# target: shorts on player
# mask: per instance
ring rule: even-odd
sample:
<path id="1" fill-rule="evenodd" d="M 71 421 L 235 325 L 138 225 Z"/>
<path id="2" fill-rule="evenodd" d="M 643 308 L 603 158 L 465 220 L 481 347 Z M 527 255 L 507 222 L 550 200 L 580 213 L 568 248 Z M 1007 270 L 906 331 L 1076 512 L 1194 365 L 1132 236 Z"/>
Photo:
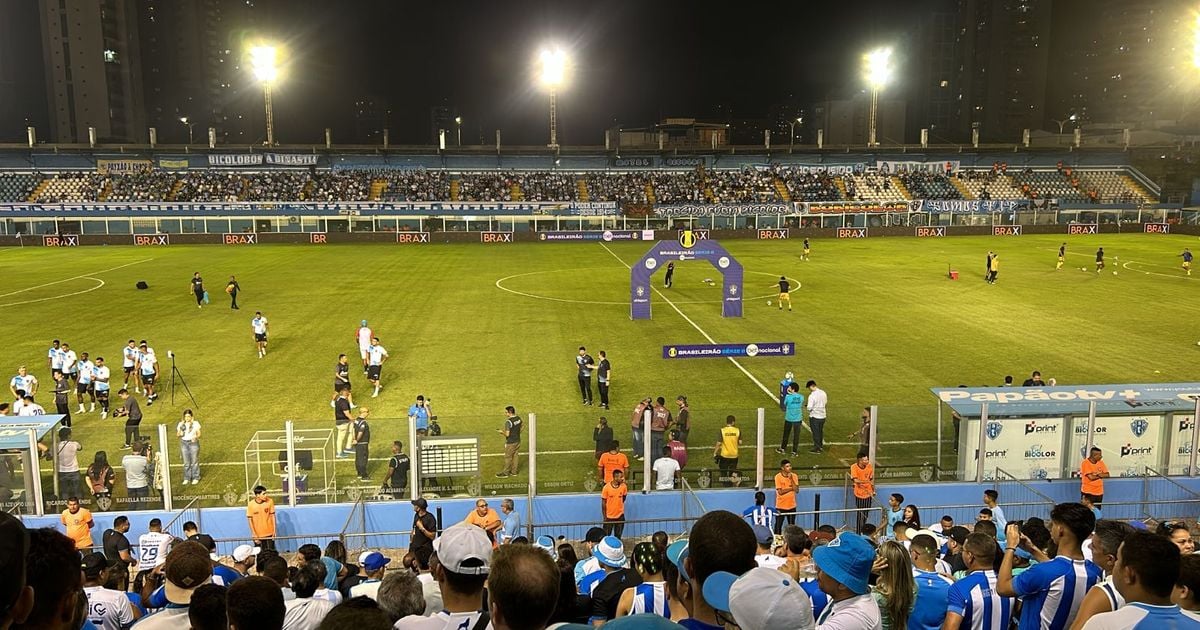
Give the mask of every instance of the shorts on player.
<path id="1" fill-rule="evenodd" d="M 81 394 L 89 393 L 94 391 L 94 387 L 92 383 L 87 383 L 79 382 L 76 386 L 76 393 Z"/>
<path id="2" fill-rule="evenodd" d="M 128 375 L 134 372 L 135 367 L 133 366 L 123 366 L 123 371 L 125 375 Z"/>
<path id="3" fill-rule="evenodd" d="M 334 393 L 342 389 L 349 391 L 351 390 L 351 384 L 349 381 L 345 382 L 336 381 L 333 383 L 333 387 Z"/>
<path id="4" fill-rule="evenodd" d="M 368 355 L 368 347 L 364 346 L 360 346 L 360 356 L 363 360 L 367 359 Z"/>
<path id="5" fill-rule="evenodd" d="M 810 253 L 810 249 L 808 248 L 803 248 L 803 254 L 807 255 Z"/>
<path id="6" fill-rule="evenodd" d="M 782 292 L 784 293 L 780 293 L 778 298 L 780 302 L 790 302 L 790 294 L 787 292 Z"/>
<path id="7" fill-rule="evenodd" d="M 145 385 L 153 385 L 155 382 L 155 374 L 141 374 L 141 382 Z"/>
<path id="8" fill-rule="evenodd" d="M 267 342 L 267 333 L 255 333 L 254 337 L 256 342 Z"/>
<path id="9" fill-rule="evenodd" d="M 1059 263 L 1063 263 L 1065 260 L 1063 256 L 1059 256 L 1057 259 L 1057 260 Z"/>
<path id="10" fill-rule="evenodd" d="M 1190 269 L 1191 265 L 1191 262 L 1187 261 L 1186 261 L 1182 263 L 1182 268 L 1185 269 Z"/>
<path id="11" fill-rule="evenodd" d="M 105 402 L 109 400 L 110 390 L 106 389 L 102 390 L 98 389 L 94 391 L 99 401 Z"/>
<path id="12" fill-rule="evenodd" d="M 368 379 L 374 381 L 378 381 L 380 377 L 381 371 L 381 365 L 369 365 L 367 369 L 367 373 Z"/>

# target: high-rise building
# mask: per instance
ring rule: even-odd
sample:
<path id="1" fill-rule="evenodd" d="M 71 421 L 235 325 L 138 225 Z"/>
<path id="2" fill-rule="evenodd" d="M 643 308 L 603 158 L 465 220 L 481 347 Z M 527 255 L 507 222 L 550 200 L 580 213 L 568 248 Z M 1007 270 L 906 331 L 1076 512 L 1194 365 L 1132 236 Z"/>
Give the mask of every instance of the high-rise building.
<path id="1" fill-rule="evenodd" d="M 43 76 L 43 68 L 39 10 L 37 4 L 26 0 L 0 0 L 0 58 L 0 109 L 0 142 L 25 142 L 27 126 L 38 128 L 38 141 L 46 140 L 48 129 L 45 82 Z"/>
<path id="2" fill-rule="evenodd" d="M 89 141 L 89 128 L 95 128 L 98 141 L 145 142 L 146 119 L 142 86 L 142 72 L 136 9 L 135 4 L 118 0 L 61 0 L 39 3 L 47 99 L 50 111 L 50 138 L 61 143 L 80 143 Z"/>

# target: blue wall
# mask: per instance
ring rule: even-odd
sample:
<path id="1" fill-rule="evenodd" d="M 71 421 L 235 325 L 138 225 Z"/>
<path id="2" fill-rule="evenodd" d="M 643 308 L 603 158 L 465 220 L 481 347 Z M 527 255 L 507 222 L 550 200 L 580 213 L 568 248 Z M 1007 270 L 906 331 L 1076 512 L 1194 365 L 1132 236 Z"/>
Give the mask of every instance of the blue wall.
<path id="1" fill-rule="evenodd" d="M 944 483 L 911 485 L 878 485 L 878 496 L 883 500 L 894 491 L 905 495 L 905 502 L 926 507 L 921 520 L 929 525 L 948 512 L 959 522 L 971 522 L 981 506 L 982 491 L 991 485 L 970 483 Z M 580 540 L 588 528 L 600 521 L 600 507 L 598 495 L 547 495 L 534 499 L 533 522 L 563 524 L 550 528 L 536 526 L 535 534 L 561 535 Z M 352 511 L 352 504 L 279 507 L 277 519 L 279 536 L 308 536 L 312 538 L 282 542 L 280 547 L 290 550 L 310 541 L 322 545 L 334 534 L 342 531 Z M 626 520 L 654 522 L 632 523 L 626 528 L 626 536 L 647 535 L 659 529 L 678 534 L 688 527 L 679 520 L 685 508 L 680 492 L 631 493 L 627 500 Z M 349 547 L 407 547 L 407 534 L 382 536 L 375 533 L 410 531 L 413 511 L 408 501 L 384 501 L 365 504 L 366 537 L 353 537 L 347 541 Z M 202 530 L 219 540 L 219 552 L 227 554 L 248 536 L 244 507 L 203 509 L 200 523 Z M 694 519 L 704 511 L 727 510 L 739 513 L 753 504 L 753 488 L 730 490 L 700 490 L 687 500 L 687 515 Z M 797 497 L 800 512 L 813 511 L 818 497 L 823 514 L 819 522 L 839 526 L 847 519 L 844 514 L 827 512 L 847 508 L 843 488 L 803 488 Z M 1173 484 L 1158 481 L 1151 496 L 1162 503 L 1160 516 L 1180 516 L 1198 509 L 1193 497 Z M 1106 482 L 1106 503 L 1134 503 L 1142 500 L 1143 479 L 1111 479 Z M 474 506 L 473 498 L 434 500 L 430 510 L 441 510 L 443 526 L 462 520 Z M 1078 500 L 1078 480 L 1036 482 L 1035 490 L 1056 502 Z M 151 518 L 158 517 L 167 522 L 175 515 L 152 512 L 129 512 L 132 535 L 144 533 Z M 1105 508 L 1105 517 L 1131 519 L 1148 517 L 1138 505 L 1114 505 Z M 1014 506 L 1005 509 L 1009 520 L 1036 515 L 1047 518 L 1047 510 L 1040 507 L 1033 509 Z M 95 513 L 96 542 L 118 513 Z M 24 518 L 30 527 L 58 527 L 58 515 Z M 1190 491 L 1200 493 L 1200 478 L 1172 478 Z M 514 497 L 516 509 L 525 519 L 528 504 L 524 498 Z M 812 516 L 800 515 L 799 524 L 809 529 L 818 524 Z M 1029 501 L 1031 497 L 1001 497 L 999 503 Z M 490 506 L 499 512 L 500 496 L 488 497 Z M 956 506 L 952 508 L 929 510 L 934 506 Z M 349 531 L 359 531 L 355 524 Z"/>

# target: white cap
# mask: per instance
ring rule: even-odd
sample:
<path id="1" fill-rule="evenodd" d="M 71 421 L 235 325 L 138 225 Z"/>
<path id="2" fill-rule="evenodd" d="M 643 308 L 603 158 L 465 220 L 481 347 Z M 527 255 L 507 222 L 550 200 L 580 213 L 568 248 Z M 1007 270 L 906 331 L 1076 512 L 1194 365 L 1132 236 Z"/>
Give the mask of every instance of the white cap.
<path id="1" fill-rule="evenodd" d="M 739 627 L 760 630 L 790 630 L 815 627 L 811 600 L 797 582 L 777 569 L 760 567 L 751 570 L 739 577 L 726 572 L 716 572 L 706 579 L 703 586 L 704 599 L 714 608 L 730 612 Z"/>
<path id="2" fill-rule="evenodd" d="M 492 545 L 481 527 L 461 522 L 446 529 L 433 543 L 434 552 L 438 555 L 438 561 L 445 570 L 462 575 L 488 575 Z"/>
<path id="3" fill-rule="evenodd" d="M 232 554 L 234 561 L 239 563 L 244 561 L 251 556 L 255 556 L 260 553 L 261 549 L 262 548 L 244 544 L 235 548 Z"/>

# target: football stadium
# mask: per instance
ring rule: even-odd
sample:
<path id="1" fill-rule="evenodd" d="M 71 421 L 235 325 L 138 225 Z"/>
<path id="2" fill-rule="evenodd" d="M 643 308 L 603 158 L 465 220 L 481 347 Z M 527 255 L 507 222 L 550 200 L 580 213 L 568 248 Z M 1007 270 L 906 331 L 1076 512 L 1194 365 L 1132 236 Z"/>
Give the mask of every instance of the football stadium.
<path id="1" fill-rule="evenodd" d="M 1064 629 L 1200 626 L 1200 564 L 1192 539 L 1200 509 L 1196 296 L 1191 247 L 1200 248 L 1200 133 L 1198 12 L 1105 1 L 1088 23 L 1117 42 L 1136 23 L 1154 46 L 1113 55 L 1063 31 L 1075 4 L 936 2 L 906 12 L 879 2 L 866 48 L 808 42 L 806 50 L 850 58 L 836 80 L 797 79 L 799 96 L 764 87 L 734 115 L 719 98 L 679 87 L 683 116 L 639 114 L 638 104 L 596 101 L 595 82 L 632 62 L 565 39 L 496 54 L 491 64 L 521 69 L 522 88 L 479 80 L 478 95 L 441 97 L 439 77 L 482 53 L 456 50 L 410 78 L 426 95 L 351 97 L 391 66 L 315 57 L 281 32 L 307 20 L 364 35 L 380 28 L 326 9 L 283 2 L 77 3 L 11 8 L 32 39 L 0 43 L 0 81 L 24 88 L 0 121 L 0 307 L 7 391 L 0 411 L 0 628 L 540 628 L 559 627 Z M 36 44 L 46 60 L 22 69 L 6 53 Z M 336 127 L 338 98 L 355 104 L 352 131 Z M 617 5 L 613 14 L 666 17 L 668 10 Z M 215 48 L 206 38 L 240 23 L 272 26 L 239 30 Z M 216 91 L 183 89 L 186 72 L 206 77 Z M 166 34 L 180 38 L 179 55 L 159 47 Z M 722 32 L 708 16 L 695 33 Z"/>

